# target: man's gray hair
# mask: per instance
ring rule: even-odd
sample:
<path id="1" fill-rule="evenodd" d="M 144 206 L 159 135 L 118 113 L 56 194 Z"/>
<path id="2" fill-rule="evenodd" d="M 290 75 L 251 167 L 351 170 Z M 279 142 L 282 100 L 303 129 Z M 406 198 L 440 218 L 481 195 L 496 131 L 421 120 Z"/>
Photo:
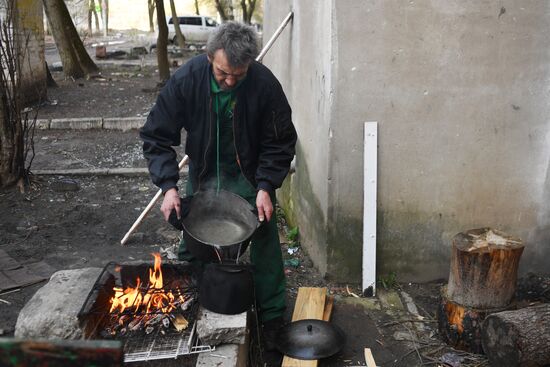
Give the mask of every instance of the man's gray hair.
<path id="1" fill-rule="evenodd" d="M 246 65 L 256 57 L 259 53 L 257 39 L 257 34 L 254 28 L 238 22 L 230 21 L 219 26 L 215 32 L 209 38 L 206 47 L 207 54 L 212 59 L 217 50 L 223 49 L 227 57 L 229 64 L 233 67 L 238 67 Z"/>

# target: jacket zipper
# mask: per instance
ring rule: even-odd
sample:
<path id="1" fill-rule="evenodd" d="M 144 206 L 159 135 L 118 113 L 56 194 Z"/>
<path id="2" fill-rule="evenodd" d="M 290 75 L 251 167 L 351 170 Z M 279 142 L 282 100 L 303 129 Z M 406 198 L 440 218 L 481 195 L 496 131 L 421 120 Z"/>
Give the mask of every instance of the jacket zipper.
<path id="1" fill-rule="evenodd" d="M 242 175 L 249 184 L 252 189 L 257 190 L 247 177 L 244 172 L 242 167 L 240 158 L 237 147 L 236 140 L 236 126 L 235 122 L 236 110 L 236 106 L 233 113 L 232 125 L 233 129 L 233 139 L 236 156 L 238 165 Z"/>
<path id="2" fill-rule="evenodd" d="M 212 122 L 212 98 L 210 95 L 209 102 L 209 113 L 210 121 L 209 126 L 208 141 L 205 152 L 203 158 L 203 168 L 198 177 L 197 178 L 198 182 L 198 186 L 197 191 L 200 191 L 201 183 L 201 176 L 205 173 L 207 166 L 207 162 L 206 162 L 211 140 Z"/>
<path id="3" fill-rule="evenodd" d="M 272 111 L 272 122 L 274 129 L 277 140 L 279 139 L 277 128 L 275 121 L 275 111 Z"/>

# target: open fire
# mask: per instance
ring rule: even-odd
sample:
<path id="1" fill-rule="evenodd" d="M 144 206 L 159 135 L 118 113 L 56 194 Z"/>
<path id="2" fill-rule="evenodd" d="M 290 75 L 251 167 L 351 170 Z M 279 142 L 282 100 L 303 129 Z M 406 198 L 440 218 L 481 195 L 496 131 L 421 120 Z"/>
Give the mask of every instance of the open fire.
<path id="1" fill-rule="evenodd" d="M 144 281 L 137 275 L 134 284 L 129 284 L 124 287 L 115 285 L 112 289 L 114 295 L 109 299 L 110 306 L 108 319 L 100 333 L 101 337 L 108 338 L 126 337 L 143 333 L 148 334 L 155 332 L 162 334 L 174 330 L 181 332 L 187 329 L 189 324 L 189 312 L 195 301 L 195 290 L 188 275 L 177 277 L 173 277 L 167 283 L 163 278 L 160 254 L 153 254 L 155 259 L 153 268 L 148 269 L 148 279 Z M 120 272 L 120 266 L 116 266 L 115 271 Z"/>

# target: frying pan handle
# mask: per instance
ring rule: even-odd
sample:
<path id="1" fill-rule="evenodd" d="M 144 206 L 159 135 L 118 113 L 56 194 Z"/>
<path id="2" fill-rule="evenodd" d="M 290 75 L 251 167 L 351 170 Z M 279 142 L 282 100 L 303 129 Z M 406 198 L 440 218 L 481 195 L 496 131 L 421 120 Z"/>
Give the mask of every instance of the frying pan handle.
<path id="1" fill-rule="evenodd" d="M 259 221 L 257 221 L 256 230 L 258 230 L 260 228 L 265 226 L 267 222 L 266 220 L 262 221 L 257 220 Z M 251 210 L 253 214 L 254 214 L 257 219 L 258 217 L 258 211 L 256 207 L 252 207 Z"/>
<path id="2" fill-rule="evenodd" d="M 172 226 L 179 230 L 183 230 L 182 220 L 189 214 L 191 201 L 193 196 L 191 195 L 183 198 L 180 198 L 180 209 L 181 217 L 178 221 L 177 216 L 177 214 L 175 210 L 176 209 L 172 209 L 168 221 Z"/>

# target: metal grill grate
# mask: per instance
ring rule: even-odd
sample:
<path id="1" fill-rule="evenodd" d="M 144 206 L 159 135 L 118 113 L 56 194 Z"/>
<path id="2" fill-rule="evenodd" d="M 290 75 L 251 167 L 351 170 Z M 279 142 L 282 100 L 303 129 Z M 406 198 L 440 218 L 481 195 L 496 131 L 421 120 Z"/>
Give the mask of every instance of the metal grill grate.
<path id="1" fill-rule="evenodd" d="M 196 334 L 196 323 L 194 323 L 192 331 L 183 333 L 172 333 L 164 335 L 150 335 L 140 338 L 132 338 L 126 341 L 124 349 L 124 363 L 143 361 L 149 361 L 161 359 L 176 358 L 179 356 L 197 353 L 214 351 L 215 347 L 200 345 L 200 341 Z"/>
<path id="2" fill-rule="evenodd" d="M 184 312 L 180 310 L 179 314 L 186 318 L 192 328 L 182 332 L 177 331 L 171 327 L 156 325 L 154 331 L 148 335 L 144 330 L 128 332 L 124 334 L 111 334 L 106 327 L 113 324 L 109 312 L 110 298 L 114 295 L 113 286 L 124 288 L 128 285 L 135 287 L 133 283 L 137 277 L 141 279 L 148 279 L 148 272 L 151 266 L 143 263 L 135 265 L 109 263 L 98 278 L 86 300 L 78 316 L 83 328 L 85 337 L 93 339 L 97 338 L 116 339 L 121 340 L 124 344 L 125 362 L 148 361 L 171 358 L 196 353 L 212 351 L 213 347 L 201 345 L 196 333 L 196 326 L 195 322 L 198 309 L 197 283 L 191 267 L 187 264 L 173 262 L 162 265 L 163 277 L 166 281 L 164 290 L 176 291 L 178 293 L 184 293 L 195 300 Z M 133 316 L 132 307 L 130 307 L 127 315 Z M 140 287 L 141 292 L 146 293 L 148 289 Z M 187 279 L 182 285 L 180 279 Z"/>

